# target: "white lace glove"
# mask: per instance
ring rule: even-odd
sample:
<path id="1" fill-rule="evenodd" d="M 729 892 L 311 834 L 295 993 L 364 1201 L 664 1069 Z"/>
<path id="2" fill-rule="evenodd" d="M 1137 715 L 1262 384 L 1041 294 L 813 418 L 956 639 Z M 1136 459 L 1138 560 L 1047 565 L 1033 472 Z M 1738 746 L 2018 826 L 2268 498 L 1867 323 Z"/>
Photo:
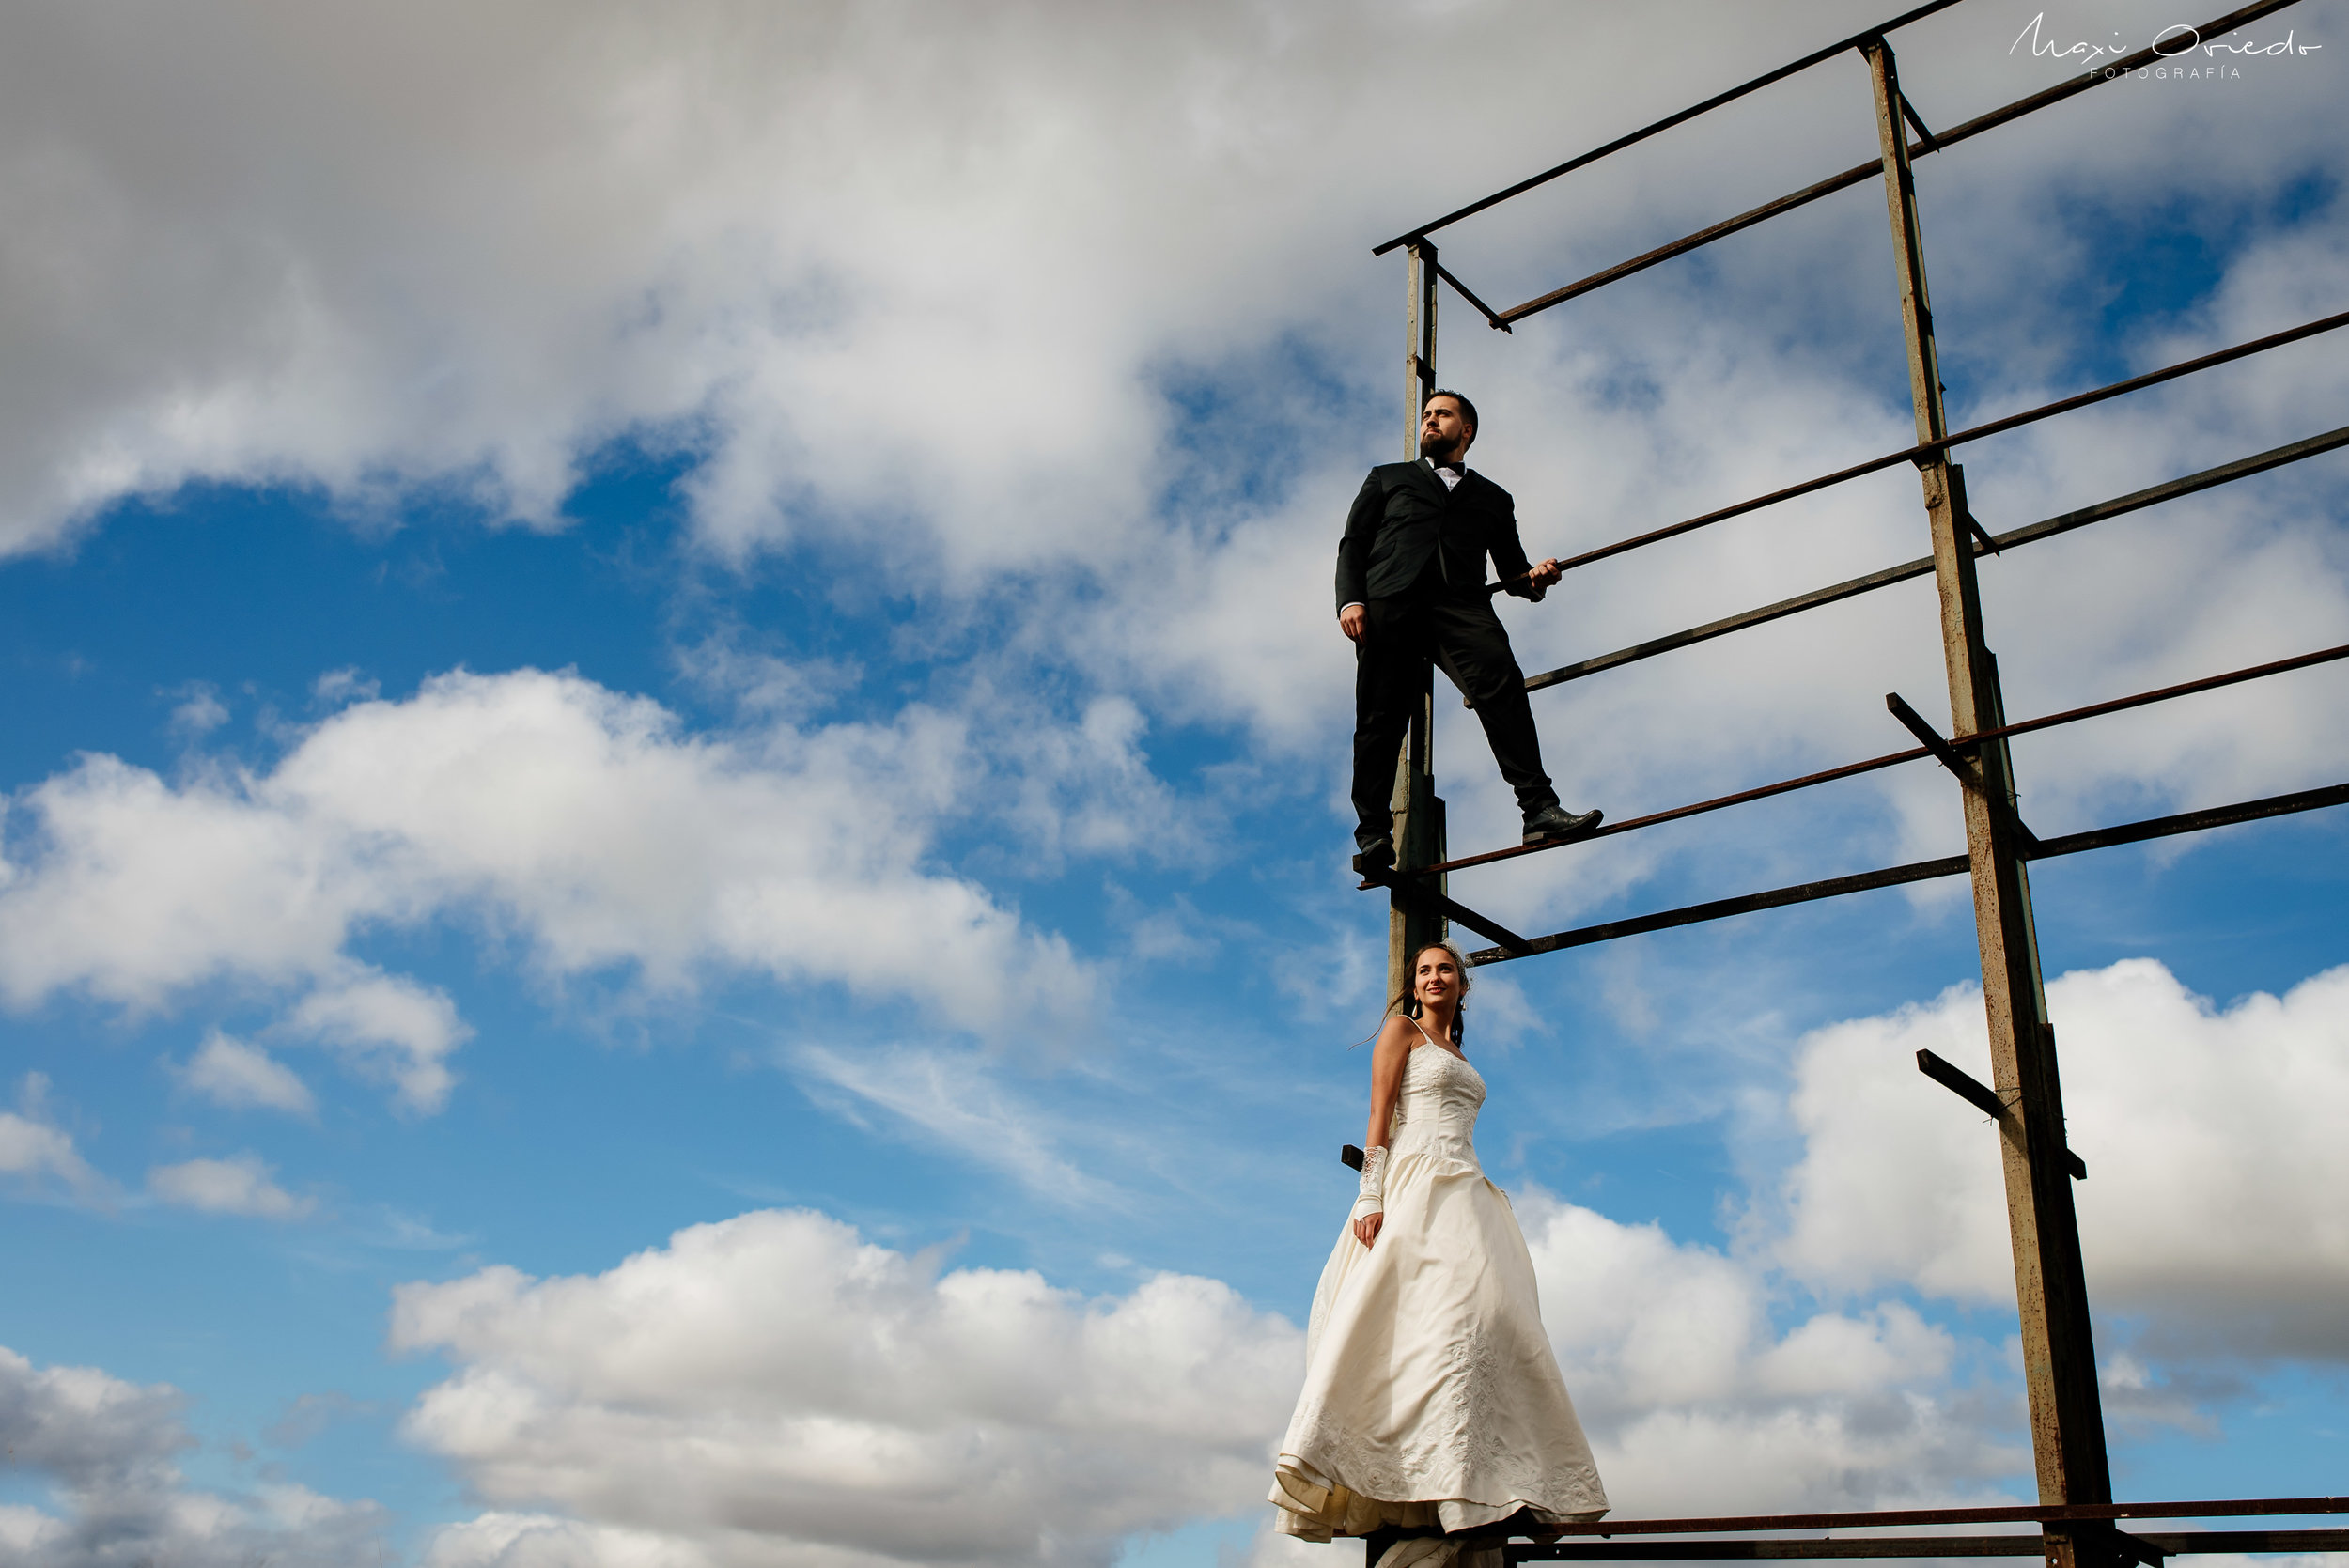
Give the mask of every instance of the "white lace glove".
<path id="1" fill-rule="evenodd" d="M 1365 1150 L 1360 1183 L 1359 1196 L 1352 1212 L 1353 1219 L 1358 1220 L 1369 1215 L 1383 1213 L 1383 1188 L 1389 1151 L 1384 1145 Z"/>

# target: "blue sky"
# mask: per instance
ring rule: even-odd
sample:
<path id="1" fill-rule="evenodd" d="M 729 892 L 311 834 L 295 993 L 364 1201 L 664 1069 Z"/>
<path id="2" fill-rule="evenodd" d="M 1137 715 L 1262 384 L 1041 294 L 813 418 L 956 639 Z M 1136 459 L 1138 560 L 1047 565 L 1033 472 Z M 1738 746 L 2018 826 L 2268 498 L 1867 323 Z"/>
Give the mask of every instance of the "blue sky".
<path id="1" fill-rule="evenodd" d="M 1345 875 L 1348 659 L 1325 597 L 1345 501 L 1400 442 L 1401 267 L 1367 248 L 1405 225 L 1879 18 L 1863 8 L 1282 4 L 1117 15 L 1064 8 L 537 6 L 354 14 L 104 5 L 31 9 L 0 50 L 0 1561 L 673 1565 L 1322 1561 L 1261 1529 L 1314 1280 L 1344 1217 L 1384 960 L 1384 908 Z M 1528 1229 L 1552 1334 L 1623 1514 L 2020 1498 L 2030 1486 L 1992 1133 L 1912 1069 L 1916 1048 L 1983 1059 L 1970 911 L 1946 882 L 1662 934 L 1484 971 L 1468 1044 L 1493 1086 L 1480 1145 Z M 2336 1212 L 2349 1092 L 2348 825 L 2323 813 L 2036 868 L 2120 1491 L 2131 1497 L 2335 1493 L 2349 1452 L 2349 1239 Z M 2235 76 L 2121 83 L 1918 165 L 1952 414 L 1965 424 L 2340 310 L 2349 291 L 2341 5 L 2312 0 L 2249 29 L 2314 52 L 2226 59 Z M 1584 549 L 1910 440 L 1882 205 L 1871 186 L 1496 335 L 1447 301 L 1439 362 L 1486 415 L 1473 463 L 1514 490 L 1535 555 Z M 2338 644 L 2349 620 L 2339 453 L 1983 563 L 1989 630 L 2018 717 Z M 1626 816 L 1901 746 L 1883 691 L 1946 717 L 1930 583 L 1917 582 L 1535 697 L 1566 797 Z M 1865 76 L 1832 63 L 1446 237 L 1443 256 L 1489 301 L 1516 301 L 1871 155 Z M 1455 895 L 1533 932 L 1958 849 L 1954 791 L 1921 766 L 1456 877 Z M 1579 659 L 1921 553 L 1915 480 L 1895 472 L 1575 574 L 1547 604 L 1505 611 L 1528 669 Z M 2025 812 L 2043 835 L 2342 780 L 2338 668 L 2020 741 Z M 2324 339 L 1968 449 L 1975 510 L 2004 529 L 2338 426 L 2349 386 Z M 1920 112 L 1943 126 L 2060 79 L 2015 38 L 2151 34 L 2144 7 L 1968 4 L 1895 39 Z M 1469 715 L 1441 702 L 1437 744 L 1455 850 L 1507 843 L 1515 823 Z M 1408 65 L 1431 112 L 1400 123 L 1392 88 Z"/>

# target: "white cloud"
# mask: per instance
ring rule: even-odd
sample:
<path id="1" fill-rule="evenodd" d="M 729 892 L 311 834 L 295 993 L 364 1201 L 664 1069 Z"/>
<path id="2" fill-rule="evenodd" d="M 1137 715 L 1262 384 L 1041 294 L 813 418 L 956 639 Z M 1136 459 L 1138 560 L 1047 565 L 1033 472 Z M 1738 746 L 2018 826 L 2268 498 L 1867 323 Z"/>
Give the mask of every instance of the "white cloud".
<path id="1" fill-rule="evenodd" d="M 2326 970 L 2278 997 L 2257 992 L 2222 1008 L 2191 993 L 2157 961 L 2138 959 L 2064 975 L 2047 986 L 2058 1034 L 2069 1139 L 2091 1173 L 2074 1188 L 2092 1296 L 2101 1311 L 2139 1321 L 2145 1345 L 2177 1355 L 2349 1358 L 2341 1302 L 2349 1291 L 2349 1231 L 2333 1195 L 2349 1188 L 2349 1148 L 2338 1134 L 2349 1113 L 2349 968 Z M 1986 1082 L 1990 1077 L 1980 992 L 1956 986 L 1933 1002 L 1814 1032 L 1803 1042 L 1792 1110 L 1807 1148 L 1786 1180 L 1787 1228 L 1778 1252 L 1791 1271 L 1826 1286 L 1853 1289 L 1903 1281 L 1931 1294 L 1982 1301 L 2011 1299 L 2014 1289 L 1996 1134 L 1983 1116 L 1915 1072 L 1914 1050 L 1930 1048 Z"/>
<path id="2" fill-rule="evenodd" d="M 1301 1372 L 1301 1335 L 1281 1318 L 1253 1312 L 1219 1281 L 1161 1274 L 1121 1297 L 1086 1300 L 1026 1272 L 967 1268 L 935 1276 L 922 1261 L 863 1242 L 847 1227 L 813 1213 L 764 1211 L 687 1230 L 600 1276 L 535 1281 L 500 1266 L 445 1284 L 411 1284 L 397 1291 L 391 1338 L 397 1349 L 443 1351 L 459 1370 L 421 1398 L 406 1423 L 410 1438 L 456 1464 L 494 1513 L 441 1534 L 430 1560 L 445 1567 L 509 1561 L 735 1565 L 934 1560 L 1106 1562 L 1126 1533 L 1251 1508 L 1266 1488 L 1269 1451 Z"/>
<path id="3" fill-rule="evenodd" d="M 519 518 L 548 523 L 589 447 L 629 430 L 695 451 L 689 488 L 705 537 L 730 549 L 805 532 L 817 515 L 923 548 L 891 559 L 893 573 L 1120 557 L 1119 532 L 1163 474 L 1161 379 L 1297 334 L 1360 337 L 1359 312 L 1392 308 L 1394 271 L 1361 255 L 1365 241 L 1675 106 L 1700 83 L 1878 19 L 1858 0 L 1747 12 L 1695 6 L 1601 16 L 1501 7 L 1233 3 L 1109 12 L 1045 0 L 977 9 L 824 6 L 786 17 L 698 4 L 400 8 L 385 12 L 200 11 L 126 1 L 24 28 L 0 83 L 8 352 L 20 418 L 0 453 L 0 511 L 16 546 L 39 545 L 113 497 L 202 478 L 315 480 L 359 500 L 434 480 Z M 1447 240 L 1473 279 L 1501 298 L 1840 167 L 1869 149 L 1863 88 L 1853 68 L 1827 68 Z M 2262 174 L 2322 143 L 2324 71 L 2298 70 L 2228 100 L 2093 94 L 2109 138 L 2006 132 L 1921 173 L 1944 206 L 2018 176 L 2033 189 L 2174 164 L 2180 184 L 2243 179 L 2243 160 L 2203 151 L 2212 120 L 2248 118 Z M 1964 16 L 1921 26 L 1906 75 L 1929 103 L 1986 108 L 2053 79 Z M 1449 134 L 1392 115 L 1388 68 L 1404 57 Z M 2021 219 L 1937 228 L 1943 253 L 1999 255 Z M 1858 263 L 1839 255 L 1789 291 L 1830 296 Z M 1483 332 L 1449 303 L 1461 344 Z M 1349 372 L 1389 355 L 1346 351 Z"/>
<path id="4" fill-rule="evenodd" d="M 351 966 L 351 971 L 328 982 L 305 997 L 287 1017 L 287 1031 L 314 1038 L 348 1052 L 372 1074 L 393 1082 L 402 1106 L 428 1114 L 443 1109 L 455 1078 L 442 1061 L 474 1032 L 459 1019 L 454 1002 L 443 992 L 410 980 Z"/>
<path id="5" fill-rule="evenodd" d="M 876 1108 L 907 1124 L 916 1134 L 954 1149 L 973 1161 L 1007 1172 L 1036 1195 L 1056 1203 L 1097 1204 L 1117 1197 L 1115 1189 L 1076 1164 L 1035 1107 L 1020 1103 L 1004 1086 L 999 1064 L 978 1054 L 899 1047 L 847 1052 L 807 1044 L 791 1050 L 789 1060 L 814 1086 L 852 1096 L 843 1108 L 853 1116 L 861 1107 Z"/>
<path id="6" fill-rule="evenodd" d="M 1955 1377 L 1959 1343 L 1898 1302 L 1814 1314 L 1781 1333 L 1768 1319 L 1773 1289 L 1765 1263 L 1672 1240 L 1656 1224 L 1627 1225 L 1535 1191 L 1517 1201 L 1538 1273 L 1545 1320 L 1618 1511 L 1632 1516 L 1880 1506 L 1983 1495 L 2029 1463 L 2015 1432 L 2000 1430 L 2005 1402 L 1983 1397 Z"/>
<path id="7" fill-rule="evenodd" d="M 317 1206 L 315 1199 L 295 1197 L 274 1183 L 272 1170 L 254 1154 L 245 1153 L 225 1159 L 198 1158 L 151 1169 L 148 1176 L 148 1188 L 163 1202 L 205 1212 L 275 1219 L 291 1219 L 310 1213 Z"/>
<path id="8" fill-rule="evenodd" d="M 186 739 L 197 739 L 226 722 L 230 716 L 229 710 L 219 699 L 216 691 L 204 683 L 194 683 L 184 700 L 174 707 L 169 723 L 174 734 Z"/>
<path id="9" fill-rule="evenodd" d="M 205 1568 L 241 1568 L 258 1560 L 299 1568 L 339 1568 L 378 1558 L 385 1515 L 374 1503 L 334 1499 L 295 1484 L 265 1484 L 244 1498 L 187 1489 L 172 1460 L 194 1443 L 181 1421 L 183 1396 L 167 1385 L 136 1386 L 89 1367 L 39 1366 L 0 1346 L 0 1436 L 14 1468 L 48 1483 L 51 1506 L 11 1505 L 0 1509 L 0 1548 L 21 1568 L 101 1568 L 145 1561 Z"/>
<path id="10" fill-rule="evenodd" d="M 948 1551 L 987 1562 L 1107 1562 L 1119 1537 L 1257 1509 L 1301 1372 L 1299 1334 L 1212 1281 L 1160 1274 L 1124 1296 L 1084 1300 L 1027 1272 L 932 1269 L 815 1213 L 765 1211 L 687 1230 L 600 1276 L 534 1280 L 503 1266 L 397 1293 L 394 1347 L 442 1352 L 457 1370 L 419 1400 L 405 1423 L 410 1439 L 455 1463 L 490 1511 L 439 1533 L 428 1560 L 437 1568 L 511 1563 L 736 1565 L 920 1561 Z M 1549 1328 L 1618 1507 L 1627 1514 L 1982 1498 L 2028 1467 L 2017 1402 L 1959 1376 L 1968 1347 L 1899 1303 L 1818 1312 L 1781 1330 L 1771 1327 L 1764 1266 L 1531 1192 L 1518 1197 Z"/>
<path id="11" fill-rule="evenodd" d="M 218 1105 L 230 1109 L 267 1108 L 303 1116 L 315 1114 L 315 1098 L 300 1078 L 263 1049 L 214 1030 L 208 1032 L 195 1054 L 177 1072 L 181 1083 Z"/>
<path id="12" fill-rule="evenodd" d="M 0 1111 L 0 1175 L 15 1176 L 34 1185 L 52 1177 L 78 1194 L 93 1194 L 105 1185 L 81 1156 L 70 1134 L 53 1124 L 46 1113 L 47 1077 L 37 1072 L 27 1074 L 20 1085 L 20 1112 Z"/>
<path id="13" fill-rule="evenodd" d="M 92 757 L 21 796 L 25 846 L 0 889 L 0 992 L 20 1007 L 68 987 L 137 1009 L 163 1008 L 181 990 L 219 977 L 307 989 L 282 1029 L 332 1045 L 389 1079 L 412 1109 L 434 1110 L 448 1092 L 447 1056 L 469 1032 L 442 993 L 366 968 L 347 950 L 369 927 L 459 916 L 513 939 L 549 979 L 617 971 L 659 991 L 687 991 L 706 970 L 761 972 L 790 985 L 835 985 L 873 1001 L 907 1001 L 950 1024 L 975 1029 L 1076 1017 L 1089 1005 L 1093 979 L 1062 939 L 1031 931 L 978 887 L 924 863 L 934 824 L 957 802 L 967 742 L 957 722 L 916 706 L 893 724 L 773 729 L 729 741 L 683 736 L 664 709 L 570 675 L 524 671 L 499 676 L 444 675 L 405 702 L 366 701 L 329 715 L 268 773 L 200 772 L 177 784 L 109 757 Z"/>

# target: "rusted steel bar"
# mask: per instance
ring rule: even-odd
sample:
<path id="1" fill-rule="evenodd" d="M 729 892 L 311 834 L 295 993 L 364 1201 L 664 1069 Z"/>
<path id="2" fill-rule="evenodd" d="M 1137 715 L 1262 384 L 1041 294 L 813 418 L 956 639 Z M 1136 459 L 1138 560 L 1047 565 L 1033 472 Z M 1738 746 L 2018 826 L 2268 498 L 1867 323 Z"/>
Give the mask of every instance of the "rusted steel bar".
<path id="1" fill-rule="evenodd" d="M 1512 323 L 1821 198 L 1877 177 L 1882 171 L 1882 158 L 1857 166 L 1499 313 L 1499 321 Z M 2015 101 L 1939 133 L 1933 141 L 1908 147 L 1911 158 L 1937 151 L 2062 101 L 2111 79 L 2101 72 L 2082 72 L 2057 85 Z M 2297 0 L 2260 0 L 2199 27 L 2199 37 L 2214 37 L 2290 6 Z M 2151 46 L 2104 69 L 2117 75 L 2165 59 Z M 1439 222 L 1451 222 L 1515 194 L 1536 179 Z M 1840 47 L 1856 47 L 1871 35 L 1860 35 Z M 1551 173 L 1563 174 L 1578 164 L 1567 164 Z"/>
<path id="2" fill-rule="evenodd" d="M 1923 747 L 1918 747 L 1664 811 L 1609 824 L 1574 839 L 1517 846 L 1421 868 L 1417 875 L 1433 876 L 1626 832 L 1831 782 L 1924 757 L 1930 754 Z"/>
<path id="3" fill-rule="evenodd" d="M 2343 312 L 2264 337 L 1934 439 L 1869 460 L 1561 560 L 1561 569 L 1576 568 L 1906 462 L 1932 459 L 1956 446 L 2158 383 L 2349 325 L 2349 312 Z"/>
<path id="4" fill-rule="evenodd" d="M 1968 747 L 1985 741 L 2028 733 L 2279 674 L 2349 658 L 2349 644 L 2338 646 L 2069 710 L 1974 734 L 1954 737 L 1950 743 L 1952 748 Z"/>
<path id="5" fill-rule="evenodd" d="M 2035 861 L 2189 832 L 2210 830 L 2269 817 L 2349 803 L 2349 783 L 2272 797 L 2238 804 L 2150 819 L 2043 840 L 2030 858 Z"/>
<path id="6" fill-rule="evenodd" d="M 1561 1535 L 1606 1537 L 1644 1534 L 1714 1534 L 1805 1529 L 1892 1529 L 1943 1525 L 2107 1521 L 2133 1518 L 2201 1518 L 2308 1515 L 2349 1513 L 2349 1497 L 2304 1497 L 2298 1498 L 2057 1504 L 1995 1505 L 1914 1510 L 1646 1519 L 1612 1518 L 1563 1526 Z"/>
<path id="7" fill-rule="evenodd" d="M 1603 1545 L 1534 1544 L 1505 1548 L 1504 1563 L 1541 1561 L 1696 1561 L 1831 1559 L 1962 1559 L 1984 1557 L 2039 1557 L 2044 1547 L 2041 1533 L 1966 1536 L 1827 1537 L 1746 1540 L 1651 1541 Z"/>
<path id="8" fill-rule="evenodd" d="M 1505 1548 L 1504 1561 L 1650 1561 L 1830 1559 L 1965 1559 L 1985 1557 L 2037 1557 L 2044 1550 L 2042 1534 L 2008 1534 L 1626 1542 L 1599 1545 L 1551 1543 L 1517 1544 Z M 2135 1538 L 2163 1556 L 2274 1552 L 2307 1553 L 2349 1550 L 2349 1529 L 2216 1530 L 2137 1534 Z"/>
<path id="9" fill-rule="evenodd" d="M 1934 0 L 1868 30 L 1847 38 L 1568 161 L 1375 247 L 1372 255 L 1381 256 L 1633 145 L 1856 47 L 1863 39 L 1889 33 L 1955 4 L 1959 0 Z"/>
<path id="10" fill-rule="evenodd" d="M 1517 953 L 1499 947 L 1469 953 L 1470 965 L 1478 966 L 1587 945 L 1781 907 L 1967 873 L 1969 867 L 1968 857 L 1958 855 L 1693 905 L 1657 913 L 1579 928 L 1531 939 Z"/>
<path id="11" fill-rule="evenodd" d="M 1624 833 L 1854 776 L 1931 755 L 1929 749 L 1921 746 L 1607 825 L 1578 839 L 1517 846 L 1421 867 L 1416 876 L 1433 876 Z M 2219 675 L 1955 737 L 1951 746 L 1970 746 L 2347 658 L 2349 644 Z"/>
<path id="12" fill-rule="evenodd" d="M 1681 631 L 1535 675 L 1525 681 L 1529 691 L 1570 681 L 1932 573 L 1934 562 L 1929 555 Z M 1992 552 L 2043 539 L 2348 445 L 2349 427 L 2342 427 L 1992 536 Z"/>
<path id="13" fill-rule="evenodd" d="M 1967 873 L 1970 858 L 1960 855 L 1709 902 L 1526 939 L 1522 953 L 1498 947 L 1469 953 L 1470 965 L 1479 966 L 1804 902 Z M 2036 861 L 2349 803 L 2349 783 L 2043 840 L 2028 858 Z M 1741 1524 L 1704 1527 L 1722 1529 L 1763 1527 Z"/>

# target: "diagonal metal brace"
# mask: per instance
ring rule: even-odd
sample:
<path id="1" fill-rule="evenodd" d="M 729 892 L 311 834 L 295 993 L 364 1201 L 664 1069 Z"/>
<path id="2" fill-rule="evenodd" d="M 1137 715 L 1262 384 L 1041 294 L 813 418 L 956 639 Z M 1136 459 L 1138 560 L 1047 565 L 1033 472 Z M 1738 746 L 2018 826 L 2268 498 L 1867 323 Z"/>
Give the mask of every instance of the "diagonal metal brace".
<path id="1" fill-rule="evenodd" d="M 1448 919 L 1494 940 L 1513 957 L 1528 955 L 1532 949 L 1526 939 L 1424 885 L 1415 878 L 1396 876 L 1392 870 L 1364 871 L 1361 888 L 1386 887 L 1398 897 L 1439 909 Z"/>
<path id="2" fill-rule="evenodd" d="M 1979 769 L 1971 760 L 1962 755 L 1896 692 L 1887 692 L 1885 699 L 1887 708 L 1934 756 L 1966 786 L 1979 791 L 1984 787 Z"/>
<path id="3" fill-rule="evenodd" d="M 1931 152 L 1939 150 L 1940 144 L 1924 123 L 1904 90 L 1899 93 L 1899 108 L 1905 119 L 1917 132 L 1926 151 Z"/>
<path id="4" fill-rule="evenodd" d="M 1985 796 L 1996 809 L 2003 813 L 2019 839 L 2027 856 L 2038 848 L 2040 841 L 2000 796 L 1987 788 L 1977 763 L 1962 754 L 1895 692 L 1886 693 L 1887 709 L 1967 788 Z"/>
<path id="5" fill-rule="evenodd" d="M 1917 1066 L 1921 1072 L 1976 1107 L 1995 1120 L 2002 1119 L 2008 1109 L 1995 1091 L 1929 1049 L 1920 1048 L 1916 1054 Z M 2068 1170 L 2075 1179 L 2085 1180 L 2088 1172 L 2084 1161 L 2067 1147 L 2064 1156 Z M 2149 1568 L 2160 1568 L 2158 1561 L 2149 1564 Z"/>

